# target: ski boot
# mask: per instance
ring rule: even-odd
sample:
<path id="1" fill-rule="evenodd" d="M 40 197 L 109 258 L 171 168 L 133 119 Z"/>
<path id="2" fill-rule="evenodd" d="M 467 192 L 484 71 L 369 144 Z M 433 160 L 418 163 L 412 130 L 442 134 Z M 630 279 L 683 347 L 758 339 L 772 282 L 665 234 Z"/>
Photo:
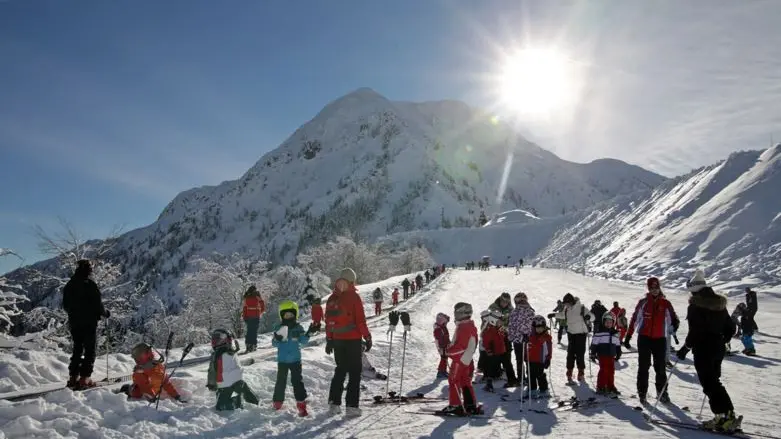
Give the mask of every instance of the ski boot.
<path id="1" fill-rule="evenodd" d="M 648 401 L 647 402 L 647 397 L 646 393 L 638 393 L 638 395 L 637 396 L 641 404 L 645 405 Z"/>
<path id="2" fill-rule="evenodd" d="M 465 408 L 467 415 L 480 415 L 484 414 L 483 406 L 482 405 L 479 405 L 475 406 L 470 406 Z"/>
<path id="3" fill-rule="evenodd" d="M 435 414 L 440 415 L 463 416 L 466 414 L 462 406 L 454 406 L 450 405 L 441 410 L 435 411 Z"/>
<path id="4" fill-rule="evenodd" d="M 577 380 L 582 383 L 586 382 L 584 370 L 583 369 L 579 369 Z"/>
<path id="5" fill-rule="evenodd" d="M 78 382 L 76 388 L 76 389 L 81 390 L 87 389 L 91 388 L 96 387 L 96 383 L 89 377 L 81 377 Z"/>
<path id="6" fill-rule="evenodd" d="M 549 391 L 547 390 L 541 390 L 537 395 L 537 399 L 549 399 L 551 396 Z"/>
<path id="7" fill-rule="evenodd" d="M 306 401 L 298 401 L 296 404 L 297 409 L 300 417 L 304 417 L 308 416 L 307 405 Z"/>
<path id="8" fill-rule="evenodd" d="M 337 415 L 341 413 L 341 407 L 342 406 L 331 403 L 330 402 L 328 406 L 328 410 L 327 414 L 330 415 Z"/>
<path id="9" fill-rule="evenodd" d="M 483 388 L 483 391 L 494 393 L 495 391 L 492 381 L 493 380 L 488 380 Z"/>
<path id="10" fill-rule="evenodd" d="M 566 375 L 567 381 L 566 385 L 574 385 L 575 383 L 575 382 L 572 378 L 573 371 L 571 370 L 573 369 L 567 369 Z"/>
<path id="11" fill-rule="evenodd" d="M 274 410 L 278 411 L 282 409 L 283 405 L 283 402 L 281 401 L 274 401 L 272 405 L 273 405 Z"/>
<path id="12" fill-rule="evenodd" d="M 659 395 L 659 402 L 663 403 L 664 404 L 670 404 L 671 402 L 670 398 L 667 392 L 666 391 Z"/>
<path id="13" fill-rule="evenodd" d="M 508 381 L 504 384 L 503 388 L 508 389 L 506 388 L 511 388 L 520 387 L 521 385 L 521 383 L 516 379 L 517 380 Z"/>
<path id="14" fill-rule="evenodd" d="M 345 417 L 349 418 L 353 418 L 360 417 L 362 414 L 362 410 L 358 407 L 347 406 L 345 412 Z"/>
<path id="15" fill-rule="evenodd" d="M 665 364 L 667 369 L 672 369 L 674 367 L 672 363 L 668 359 Z"/>
<path id="16" fill-rule="evenodd" d="M 621 395 L 621 393 L 616 387 L 612 387 L 608 389 L 609 394 L 613 396 L 613 397 L 617 397 Z"/>

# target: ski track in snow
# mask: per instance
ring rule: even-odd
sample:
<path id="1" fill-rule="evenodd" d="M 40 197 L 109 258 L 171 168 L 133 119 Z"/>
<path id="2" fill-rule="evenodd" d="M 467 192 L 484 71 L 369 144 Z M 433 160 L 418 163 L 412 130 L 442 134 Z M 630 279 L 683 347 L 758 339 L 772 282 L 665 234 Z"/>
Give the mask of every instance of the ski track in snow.
<path id="1" fill-rule="evenodd" d="M 491 418 L 446 418 L 405 413 L 420 407 L 440 408 L 447 403 L 373 406 L 362 400 L 363 416 L 350 420 L 326 415 L 326 398 L 334 366 L 332 358 L 324 354 L 322 340 L 303 350 L 304 381 L 309 394 L 310 416 L 305 419 L 297 418 L 290 385 L 282 412 L 274 412 L 270 406 L 276 372 L 274 356 L 244 368 L 245 379 L 262 400 L 259 407 L 252 406 L 230 413 L 216 413 L 214 394 L 205 390 L 205 365 L 176 372 L 176 381 L 191 401 L 187 406 L 163 399 L 158 412 L 141 402 L 127 402 L 124 396 L 101 390 L 78 394 L 63 390 L 36 399 L 13 403 L 0 400 L 0 438 L 237 438 L 300 437 L 359 438 L 513 438 L 537 436 L 574 437 L 605 435 L 628 437 L 718 437 L 711 434 L 665 426 L 649 426 L 638 411 L 633 412 L 637 355 L 624 355 L 617 369 L 616 384 L 623 398 L 588 410 L 539 414 L 521 410 L 520 401 L 501 402 L 499 394 L 486 394 L 476 385 L 478 398 Z M 402 393 L 424 392 L 429 396 L 447 396 L 447 380 L 434 380 L 438 361 L 432 333 L 435 314 L 441 311 L 451 315 L 454 303 L 465 300 L 473 305 L 475 318 L 502 292 L 526 291 L 537 314 L 546 315 L 566 292 L 572 292 L 588 306 L 597 298 L 610 305 L 615 300 L 630 311 L 644 290 L 628 283 L 599 280 L 560 270 L 524 269 L 519 275 L 511 268 L 487 271 L 451 271 L 439 279 L 430 292 L 416 296 L 405 306 L 411 313 L 412 329 L 408 336 Z M 722 378 L 733 399 L 737 412 L 745 416 L 743 427 L 747 433 L 776 434 L 780 426 L 776 403 L 781 395 L 781 325 L 771 318 L 781 310 L 778 294 L 764 294 L 757 319 L 762 332 L 754 338 L 759 357 L 732 356 L 724 360 Z M 656 415 L 669 420 L 696 420 L 702 396 L 690 356 L 674 372 L 669 392 L 677 407 L 689 406 L 690 411 L 660 405 Z M 548 376 L 557 397 L 591 396 L 598 369 L 594 363 L 586 373 L 588 384 L 572 388 L 564 385 L 565 349 L 556 347 Z M 387 373 L 388 345 L 387 322 L 370 324 L 375 344 L 368 357 L 379 371 Z M 389 390 L 399 392 L 403 328 L 399 325 L 393 338 L 393 362 L 390 372 Z M 685 316 L 688 292 L 665 291 L 681 317 Z M 385 382 L 364 380 L 363 400 L 385 392 Z M 360 288 L 368 311 L 372 305 L 365 299 L 374 286 L 391 287 L 401 279 L 397 278 Z M 678 334 L 680 341 L 686 336 L 685 319 Z M 730 297 L 729 311 L 743 298 Z M 743 349 L 738 340 L 732 340 L 733 349 Z M 711 415 L 706 404 L 703 418 Z M 512 389 L 517 397 L 521 389 Z"/>

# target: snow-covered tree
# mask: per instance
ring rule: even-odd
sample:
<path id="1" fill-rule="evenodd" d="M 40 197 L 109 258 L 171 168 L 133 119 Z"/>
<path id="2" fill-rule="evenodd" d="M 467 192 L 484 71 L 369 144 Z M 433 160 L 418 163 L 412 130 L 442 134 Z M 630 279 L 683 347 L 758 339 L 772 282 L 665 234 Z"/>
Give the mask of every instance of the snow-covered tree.
<path id="1" fill-rule="evenodd" d="M 0 333 L 8 333 L 14 325 L 14 319 L 22 313 L 18 306 L 22 302 L 29 300 L 24 294 L 22 287 L 9 281 L 4 277 L 0 276 Z M 0 257 L 15 256 L 23 263 L 24 259 L 12 250 L 4 248 L 0 248 Z"/>
<path id="2" fill-rule="evenodd" d="M 307 274 L 301 268 L 284 265 L 276 268 L 266 273 L 269 288 L 273 288 L 266 297 L 267 313 L 262 318 L 260 324 L 260 332 L 270 331 L 279 320 L 277 310 L 280 303 L 285 300 L 294 300 L 299 306 L 299 317 L 308 316 L 305 290 L 307 275 L 312 281 L 312 285 L 318 295 L 329 294 L 328 287 L 330 279 L 319 271 Z"/>

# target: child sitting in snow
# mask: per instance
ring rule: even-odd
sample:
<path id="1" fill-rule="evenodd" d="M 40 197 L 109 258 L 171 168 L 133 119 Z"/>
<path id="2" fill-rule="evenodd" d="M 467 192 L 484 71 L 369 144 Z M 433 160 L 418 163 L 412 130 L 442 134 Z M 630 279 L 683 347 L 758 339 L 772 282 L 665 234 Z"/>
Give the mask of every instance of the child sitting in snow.
<path id="1" fill-rule="evenodd" d="M 481 334 L 481 342 L 485 352 L 485 358 L 483 366 L 484 377 L 486 382 L 483 390 L 490 392 L 494 392 L 493 381 L 499 378 L 501 362 L 506 350 L 506 346 L 503 335 L 499 328 L 502 316 L 498 311 L 491 311 L 486 319 L 487 323 Z"/>
<path id="2" fill-rule="evenodd" d="M 529 338 L 528 346 L 529 376 L 529 384 L 530 394 L 532 398 L 549 398 L 547 375 L 544 371 L 549 368 L 552 357 L 552 338 L 547 327 L 545 318 L 541 315 L 537 315 L 532 320 L 532 333 Z"/>
<path id="3" fill-rule="evenodd" d="M 238 343 L 229 331 L 222 329 L 218 329 L 212 332 L 212 346 L 213 350 L 207 376 L 207 389 L 216 392 L 217 400 L 216 409 L 220 411 L 225 410 L 233 410 L 242 407 L 242 398 L 248 402 L 256 405 L 260 403 L 257 397 L 243 380 L 243 373 L 236 354 L 239 350 Z"/>
<path id="4" fill-rule="evenodd" d="M 302 380 L 301 346 L 308 343 L 313 326 L 310 326 L 310 330 L 305 332 L 302 326 L 297 322 L 298 312 L 298 306 L 295 302 L 288 300 L 282 302 L 279 306 L 279 314 L 281 321 L 275 328 L 271 346 L 278 347 L 277 357 L 278 367 L 273 399 L 273 406 L 275 410 L 280 410 L 283 405 L 288 374 L 290 371 L 295 398 L 299 416 L 303 417 L 308 415 L 306 404 L 307 394 Z"/>
<path id="5" fill-rule="evenodd" d="M 129 399 L 144 399 L 149 401 L 156 400 L 161 387 L 171 397 L 178 401 L 182 401 L 181 397 L 176 389 L 170 381 L 166 380 L 164 367 L 165 359 L 160 356 L 156 358 L 153 348 L 148 343 L 141 343 L 132 348 L 131 355 L 135 361 L 135 365 L 132 377 L 133 384 L 122 386 L 120 391 L 127 394 Z"/>
<path id="6" fill-rule="evenodd" d="M 447 370 L 448 364 L 447 358 L 445 352 L 450 342 L 450 337 L 447 325 L 450 319 L 449 316 L 443 313 L 437 313 L 434 329 L 434 336 L 440 358 L 440 361 L 438 367 L 437 378 L 447 378 L 448 376 Z"/>
<path id="7" fill-rule="evenodd" d="M 615 362 L 619 360 L 622 354 L 621 347 L 621 341 L 618 334 L 619 332 L 615 327 L 615 316 L 611 313 L 604 313 L 602 320 L 601 332 L 594 332 L 591 345 L 591 355 L 597 357 L 599 362 L 599 369 L 596 393 L 612 397 L 616 397 L 621 394 L 616 388 L 614 382 L 615 366 Z"/>

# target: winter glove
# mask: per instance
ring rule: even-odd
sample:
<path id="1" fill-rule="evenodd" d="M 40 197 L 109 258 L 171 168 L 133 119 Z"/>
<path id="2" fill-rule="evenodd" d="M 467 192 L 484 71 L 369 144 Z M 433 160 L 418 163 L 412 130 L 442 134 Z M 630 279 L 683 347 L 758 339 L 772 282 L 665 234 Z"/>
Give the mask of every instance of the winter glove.
<path id="1" fill-rule="evenodd" d="M 325 352 L 327 355 L 331 355 L 334 349 L 333 346 L 333 341 L 331 340 L 327 340 L 325 348 Z"/>
<path id="2" fill-rule="evenodd" d="M 279 342 L 282 342 L 283 340 L 283 339 L 282 335 L 275 333 L 274 334 L 274 339 Z"/>
<path id="3" fill-rule="evenodd" d="M 679 359 L 680 360 L 684 360 L 690 349 L 686 346 L 685 345 L 677 351 L 676 355 Z"/>
<path id="4" fill-rule="evenodd" d="M 631 335 L 627 335 L 624 340 L 623 345 L 625 347 L 628 349 L 632 349 L 630 342 L 632 337 Z"/>
<path id="5" fill-rule="evenodd" d="M 409 314 L 408 312 L 401 312 L 400 314 L 400 318 L 405 331 L 409 331 L 411 330 L 411 326 Z"/>
<path id="6" fill-rule="evenodd" d="M 391 326 L 391 330 L 396 328 L 395 327 L 397 326 L 399 319 L 399 312 L 397 311 L 393 311 L 388 314 L 389 321 L 389 325 Z"/>
<path id="7" fill-rule="evenodd" d="M 369 337 L 364 339 L 365 347 L 364 351 L 366 352 L 370 351 L 370 350 L 372 346 L 372 341 L 371 337 Z"/>

